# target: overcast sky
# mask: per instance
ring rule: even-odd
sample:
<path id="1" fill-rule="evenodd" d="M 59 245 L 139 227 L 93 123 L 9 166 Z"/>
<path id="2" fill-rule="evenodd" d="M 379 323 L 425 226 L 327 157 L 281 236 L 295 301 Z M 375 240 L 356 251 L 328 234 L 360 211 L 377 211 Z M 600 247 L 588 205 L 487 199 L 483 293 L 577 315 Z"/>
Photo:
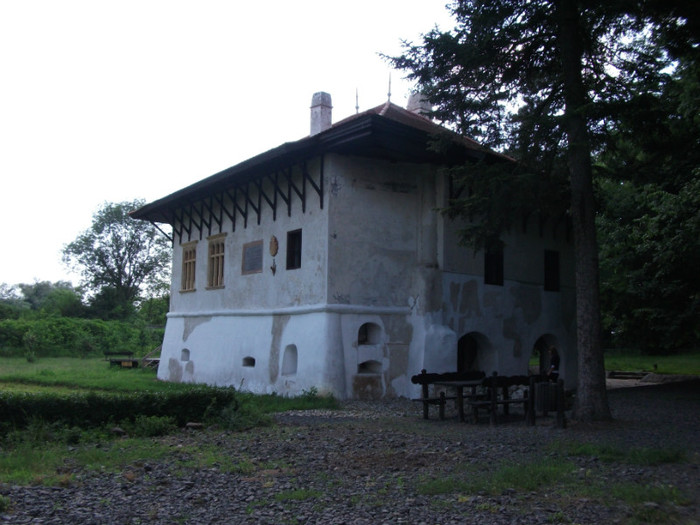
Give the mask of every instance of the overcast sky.
<path id="1" fill-rule="evenodd" d="M 61 248 L 90 226 L 92 215 L 102 203 L 144 199 L 152 201 L 285 142 L 300 139 L 309 134 L 309 107 L 313 92 L 326 91 L 332 95 L 334 122 L 354 113 L 357 89 L 361 111 L 386 102 L 390 74 L 392 101 L 404 106 L 411 87 L 377 55 L 399 53 L 402 38 L 413 42 L 436 25 L 445 29 L 451 26 L 444 0 L 271 0 L 256 2 L 200 0 L 185 1 L 171 0 L 1 0 L 0 5 L 0 170 L 2 179 L 0 283 L 10 284 L 64 280 L 79 281 L 61 264 Z"/>

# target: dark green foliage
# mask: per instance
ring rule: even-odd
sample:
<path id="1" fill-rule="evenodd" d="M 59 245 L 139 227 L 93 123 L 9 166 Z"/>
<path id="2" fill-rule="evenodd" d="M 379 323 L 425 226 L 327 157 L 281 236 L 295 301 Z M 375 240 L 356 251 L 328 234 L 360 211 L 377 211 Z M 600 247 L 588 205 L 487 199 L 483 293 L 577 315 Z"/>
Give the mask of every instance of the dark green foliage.
<path id="1" fill-rule="evenodd" d="M 154 437 L 167 435 L 173 432 L 177 427 L 175 419 L 171 416 L 155 416 L 137 415 L 133 421 L 128 421 L 125 430 L 129 436 L 136 437 Z"/>
<path id="2" fill-rule="evenodd" d="M 47 394 L 15 393 L 8 392 L 0 393 L 0 420 L 9 427 L 17 429 L 26 427 L 31 421 L 40 420 L 47 423 L 81 427 L 95 427 L 109 423 L 128 421 L 134 422 L 139 418 L 169 418 L 180 427 L 192 421 L 216 420 L 224 409 L 237 410 L 236 391 L 232 388 L 218 388 L 202 386 L 194 386 L 188 389 L 175 392 L 101 393 L 78 393 L 64 396 L 53 393 Z M 150 422 L 141 419 L 141 427 L 149 426 L 163 428 L 164 422 L 154 420 Z"/>
<path id="3" fill-rule="evenodd" d="M 85 315 L 85 307 L 82 302 L 82 294 L 80 290 L 73 287 L 70 283 L 63 281 L 52 283 L 48 281 L 38 281 L 31 284 L 22 283 L 15 286 L 9 286 L 5 284 L 0 285 L 0 319 L 34 318 L 49 316 L 79 317 Z"/>
<path id="4" fill-rule="evenodd" d="M 0 320 L 0 356 L 14 356 L 23 355 L 29 341 L 24 339 L 30 334 L 32 349 L 37 357 L 51 357 L 65 356 L 86 357 L 90 355 L 100 355 L 106 351 L 119 351 L 128 350 L 140 355 L 159 345 L 162 340 L 163 330 L 146 327 L 143 323 L 81 319 L 58 317 L 31 319 L 10 319 Z"/>
<path id="5" fill-rule="evenodd" d="M 598 220 L 601 242 L 601 283 L 604 323 L 612 345 L 638 348 L 648 353 L 662 353 L 700 345 L 700 275 L 697 271 L 700 259 L 700 178 L 687 183 L 677 193 L 666 191 L 656 184 L 636 185 L 630 182 L 602 181 L 601 185 L 604 202 L 604 212 L 599 215 Z"/>
<path id="6" fill-rule="evenodd" d="M 166 322 L 166 314 L 168 313 L 170 304 L 170 295 L 159 297 L 153 297 L 143 300 L 139 307 L 139 317 L 145 321 L 148 325 L 157 326 L 165 326 Z"/>

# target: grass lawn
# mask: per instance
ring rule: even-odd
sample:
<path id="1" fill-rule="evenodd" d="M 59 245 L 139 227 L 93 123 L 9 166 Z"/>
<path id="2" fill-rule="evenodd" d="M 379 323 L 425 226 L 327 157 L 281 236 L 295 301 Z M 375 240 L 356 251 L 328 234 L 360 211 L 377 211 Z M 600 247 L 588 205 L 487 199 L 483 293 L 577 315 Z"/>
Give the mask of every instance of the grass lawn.
<path id="1" fill-rule="evenodd" d="M 663 356 L 643 355 L 636 352 L 628 351 L 607 351 L 605 355 L 605 366 L 606 370 L 653 372 L 661 374 L 692 375 L 700 375 L 700 351 Z"/>
<path id="2" fill-rule="evenodd" d="M 681 353 L 672 355 L 645 355 L 635 351 L 627 350 L 605 350 L 605 371 L 652 372 L 661 374 L 682 375 L 700 375 L 700 350 L 692 352 Z M 531 369 L 536 369 L 539 365 L 539 356 L 533 355 L 529 362 Z"/>
<path id="3" fill-rule="evenodd" d="M 183 386 L 179 384 L 157 381 L 155 369 L 123 369 L 111 365 L 102 358 L 42 358 L 30 363 L 24 357 L 10 358 L 0 358 L 0 388 L 5 389 L 20 389 L 31 390 L 52 387 L 58 389 L 112 391 L 118 392 L 175 390 Z"/>
<path id="4" fill-rule="evenodd" d="M 146 368 L 128 369 L 112 366 L 102 358 L 43 358 L 31 363 L 22 357 L 12 358 L 0 358 L 0 391 L 48 392 L 64 393 L 84 391 L 131 392 L 159 392 L 185 390 L 189 389 L 190 384 L 165 382 L 157 379 L 155 370 Z M 315 391 L 311 391 L 300 396 L 291 398 L 274 395 L 255 395 L 243 392 L 239 393 L 238 399 L 249 411 L 265 414 L 293 409 L 330 408 L 337 406 L 337 402 L 333 397 L 317 396 Z"/>
<path id="5" fill-rule="evenodd" d="M 4 428 L 0 440 L 0 483 L 38 484 L 59 485 L 71 482 L 71 474 L 56 474 L 67 461 L 89 469 L 100 468 L 118 471 L 134 461 L 145 461 L 163 457 L 178 458 L 183 455 L 183 450 L 173 448 L 168 442 L 167 436 L 157 439 L 148 437 L 119 438 L 109 433 L 109 427 L 80 429 L 64 427 L 36 419 L 23 429 Z M 0 358 L 0 394 L 20 392 L 65 395 L 78 392 L 170 392 L 189 389 L 192 385 L 159 381 L 154 369 L 121 369 L 100 358 L 43 358 L 31 363 L 24 358 L 6 358 Z M 238 409 L 236 413 L 244 428 L 271 423 L 269 414 L 280 411 L 338 407 L 338 403 L 333 397 L 318 396 L 314 390 L 291 398 L 274 395 L 257 395 L 241 392 L 237 393 Z M 210 462 L 223 465 L 231 461 L 221 451 L 193 449 L 186 454 L 195 467 L 205 466 Z M 151 428 L 157 418 L 147 418 L 140 425 Z M 93 444 L 98 442 L 102 444 L 98 449 Z M 139 427 L 138 418 L 133 427 Z"/>

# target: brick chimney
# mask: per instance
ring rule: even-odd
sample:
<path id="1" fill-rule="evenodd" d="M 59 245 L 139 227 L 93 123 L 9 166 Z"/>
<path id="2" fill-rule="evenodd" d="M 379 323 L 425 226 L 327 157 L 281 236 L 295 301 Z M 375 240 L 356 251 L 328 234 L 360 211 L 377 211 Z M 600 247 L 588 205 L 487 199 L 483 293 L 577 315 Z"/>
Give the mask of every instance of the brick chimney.
<path id="1" fill-rule="evenodd" d="M 317 92 L 312 96 L 310 127 L 310 135 L 315 135 L 331 127 L 332 121 L 332 110 L 331 95 L 324 92 Z"/>

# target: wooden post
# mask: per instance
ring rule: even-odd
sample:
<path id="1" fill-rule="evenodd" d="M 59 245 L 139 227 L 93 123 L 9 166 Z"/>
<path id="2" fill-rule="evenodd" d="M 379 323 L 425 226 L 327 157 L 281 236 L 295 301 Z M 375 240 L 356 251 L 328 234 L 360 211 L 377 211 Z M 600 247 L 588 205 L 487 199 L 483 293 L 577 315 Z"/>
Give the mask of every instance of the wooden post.
<path id="1" fill-rule="evenodd" d="M 490 425 L 497 425 L 497 398 L 498 394 L 497 387 L 497 372 L 494 371 L 492 377 L 490 381 L 490 389 L 489 393 L 491 398 Z"/>
<path id="2" fill-rule="evenodd" d="M 529 385 L 526 418 L 526 422 L 528 426 L 535 426 L 535 377 L 530 375 L 529 381 Z"/>
<path id="3" fill-rule="evenodd" d="M 444 420 L 445 416 L 445 407 L 446 401 L 445 397 L 445 393 L 444 391 L 440 393 L 439 408 L 439 414 L 440 420 Z"/>
<path id="4" fill-rule="evenodd" d="M 565 409 L 565 396 L 564 383 L 563 379 L 559 379 L 557 382 L 556 400 L 557 408 L 557 428 L 566 428 Z"/>
<path id="5" fill-rule="evenodd" d="M 429 417 L 429 405 L 427 400 L 429 396 L 429 388 L 427 383 L 423 377 L 423 381 L 421 383 L 422 387 L 423 409 L 423 418 L 427 420 Z M 426 375 L 426 369 L 421 369 L 421 375 Z"/>

